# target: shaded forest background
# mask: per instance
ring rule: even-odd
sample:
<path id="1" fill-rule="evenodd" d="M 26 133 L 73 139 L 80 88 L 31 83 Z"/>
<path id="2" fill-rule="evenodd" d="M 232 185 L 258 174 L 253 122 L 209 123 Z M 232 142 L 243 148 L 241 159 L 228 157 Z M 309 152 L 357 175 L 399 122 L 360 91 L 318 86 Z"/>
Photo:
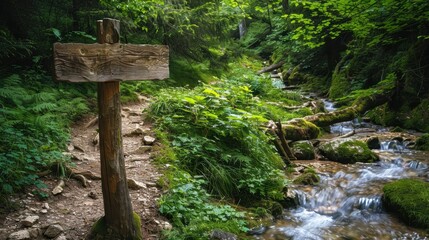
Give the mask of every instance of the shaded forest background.
<path id="1" fill-rule="evenodd" d="M 136 43 L 165 44 L 171 48 L 171 79 L 161 82 L 123 83 L 121 89 L 123 101 L 136 101 L 138 93 L 161 96 L 151 110 L 153 117 L 161 127 L 171 132 L 190 131 L 195 128 L 180 127 L 156 116 L 181 113 L 185 117 L 195 117 L 196 128 L 207 129 L 215 121 L 221 128 L 202 137 L 164 139 L 175 148 L 185 149 L 185 152 L 176 151 L 176 157 L 188 160 L 180 166 L 192 175 L 208 175 L 213 169 L 192 168 L 200 159 L 187 159 L 188 156 L 202 151 L 217 156 L 223 155 L 227 150 L 235 160 L 224 159 L 228 164 L 223 165 L 225 179 L 209 179 L 209 187 L 183 173 L 180 183 L 192 183 L 198 196 L 207 199 L 205 188 L 216 196 L 232 198 L 238 194 L 276 199 L 282 187 L 278 172 L 272 171 L 269 175 L 258 178 L 249 173 L 255 169 L 279 169 L 276 157 L 272 157 L 271 163 L 253 163 L 251 159 L 272 154 L 272 150 L 262 144 L 259 152 L 253 152 L 248 141 L 255 145 L 268 140 L 253 129 L 268 119 L 286 119 L 311 114 L 311 112 L 289 113 L 250 100 L 257 94 L 268 101 L 279 98 L 279 93 L 268 88 L 267 79 L 251 75 L 263 66 L 255 60 L 271 63 L 284 62 L 281 72 L 286 85 L 301 85 L 305 89 L 337 101 L 341 105 L 349 104 L 358 97 L 376 91 L 373 87 L 385 80 L 395 88 L 389 102 L 366 113 L 366 117 L 379 124 L 429 132 L 429 2 L 424 0 L 396 1 L 392 0 L 368 1 L 327 0 L 323 1 L 266 0 L 262 1 L 226 0 L 205 1 L 199 0 L 151 0 L 147 1 L 93 0 L 3 0 L 0 4 L 0 183 L 0 202 L 10 205 L 9 196 L 33 184 L 43 190 L 43 182 L 38 179 L 37 173 L 51 168 L 61 177 L 71 160 L 62 154 L 69 140 L 69 125 L 87 112 L 95 111 L 95 84 L 72 84 L 55 82 L 52 78 L 52 43 L 59 42 L 95 43 L 95 21 L 108 16 L 121 20 L 121 43 Z M 178 110 L 188 107 L 181 102 L 174 111 L 164 107 L 175 102 L 171 95 L 192 105 L 199 101 L 204 106 L 209 106 L 221 95 L 229 99 L 232 95 L 226 89 L 232 89 L 237 81 L 245 82 L 249 88 L 238 88 L 234 90 L 237 97 L 228 103 L 219 102 L 216 111 L 199 118 Z M 234 126 L 220 124 L 224 112 L 232 111 L 229 104 L 242 107 L 250 115 L 237 119 Z M 226 187 L 233 171 L 231 162 L 249 163 L 248 172 L 243 172 L 241 185 Z M 238 153 L 226 147 L 231 138 L 236 139 L 242 152 Z M 292 94 L 281 100 L 287 105 L 297 104 L 299 97 Z M 227 78 L 213 93 L 205 83 L 215 82 Z M 212 146 L 211 136 L 225 140 L 224 146 Z M 159 90 L 168 87 L 182 87 L 167 94 Z M 162 211 L 173 216 L 176 210 L 166 207 Z M 230 136 L 225 134 L 226 129 L 241 129 Z M 201 148 L 190 150 L 186 147 L 200 142 Z M 185 225 L 190 223 L 190 219 L 175 219 Z M 48 197 L 44 191 L 35 190 L 40 197 Z M 235 215 L 224 209 L 224 214 L 240 218 L 240 214 Z M 189 96 L 183 88 L 196 91 Z M 173 198 L 164 200 L 165 206 L 171 201 L 177 203 Z M 209 164 L 217 160 L 205 158 Z M 245 108 L 246 104 L 259 112 Z M 223 120 L 231 121 L 230 115 Z M 238 221 L 239 228 L 244 226 Z"/>

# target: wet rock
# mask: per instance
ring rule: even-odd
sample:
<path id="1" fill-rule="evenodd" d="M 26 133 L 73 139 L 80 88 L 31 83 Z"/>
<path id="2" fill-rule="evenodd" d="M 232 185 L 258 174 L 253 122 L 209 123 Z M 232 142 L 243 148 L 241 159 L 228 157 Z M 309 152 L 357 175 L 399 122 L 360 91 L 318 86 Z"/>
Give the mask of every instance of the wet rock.
<path id="1" fill-rule="evenodd" d="M 253 228 L 248 231 L 247 230 L 247 234 L 252 235 L 260 235 L 264 234 L 267 230 L 267 227 L 263 226 L 261 226 Z"/>
<path id="2" fill-rule="evenodd" d="M 63 228 L 59 225 L 57 224 L 53 224 L 55 225 L 50 225 L 46 230 L 44 233 L 45 236 L 49 238 L 51 238 L 51 239 L 56 237 L 63 232 Z"/>
<path id="3" fill-rule="evenodd" d="M 291 144 L 292 151 L 295 157 L 299 160 L 311 160 L 315 159 L 315 151 L 313 145 L 310 141 L 296 141 Z"/>
<path id="4" fill-rule="evenodd" d="M 365 140 L 366 143 L 369 149 L 380 149 L 380 147 L 381 147 L 379 138 L 376 136 L 372 136 Z"/>
<path id="5" fill-rule="evenodd" d="M 346 164 L 360 162 L 374 162 L 378 160 L 378 156 L 373 153 L 368 147 L 366 143 L 358 140 L 334 140 L 321 145 L 319 148 L 321 154 L 330 160 L 333 161 Z"/>
<path id="6" fill-rule="evenodd" d="M 30 227 L 34 225 L 39 219 L 39 216 L 35 215 L 33 216 L 29 216 L 25 218 L 25 219 L 21 221 L 21 224 L 25 227 Z"/>
<path id="7" fill-rule="evenodd" d="M 30 234 L 28 230 L 24 229 L 25 230 L 21 230 L 13 233 L 9 235 L 8 240 L 24 240 L 31 239 L 31 238 Z"/>
<path id="8" fill-rule="evenodd" d="M 298 197 L 296 193 L 293 189 L 289 189 L 288 187 L 284 193 L 284 199 L 280 202 L 284 208 L 292 208 L 298 206 L 299 202 L 299 201 Z"/>
<path id="9" fill-rule="evenodd" d="M 210 236 L 210 239 L 217 240 L 236 240 L 239 238 L 236 235 L 231 233 L 216 229 L 214 230 L 213 230 Z"/>
<path id="10" fill-rule="evenodd" d="M 138 190 L 143 188 L 147 188 L 145 184 L 141 182 L 137 181 L 133 179 L 127 179 L 128 187 L 130 189 L 134 190 Z"/>
<path id="11" fill-rule="evenodd" d="M 143 143 L 146 145 L 153 145 L 156 139 L 154 137 L 148 136 L 144 136 L 143 139 Z"/>
<path id="12" fill-rule="evenodd" d="M 397 137 L 392 138 L 392 141 L 396 141 L 400 143 L 402 143 L 404 140 L 404 138 L 400 136 L 395 136 Z"/>

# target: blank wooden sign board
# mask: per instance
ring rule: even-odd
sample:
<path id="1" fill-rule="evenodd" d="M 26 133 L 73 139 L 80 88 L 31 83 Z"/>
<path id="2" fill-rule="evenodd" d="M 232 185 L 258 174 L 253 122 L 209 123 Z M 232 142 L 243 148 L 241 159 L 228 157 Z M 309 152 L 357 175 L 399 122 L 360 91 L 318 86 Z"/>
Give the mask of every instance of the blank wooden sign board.
<path id="1" fill-rule="evenodd" d="M 119 20 L 106 18 L 97 22 L 97 34 L 98 44 L 58 43 L 54 44 L 54 55 L 55 75 L 57 80 L 73 82 L 98 82 L 99 127 L 101 171 L 103 198 L 105 212 L 104 221 L 107 227 L 120 239 L 135 239 L 138 235 L 140 226 L 134 226 L 132 206 L 128 190 L 123 150 L 121 123 L 121 112 L 119 82 L 133 80 L 149 80 L 164 79 L 169 77 L 169 51 L 167 46 L 155 45 L 119 44 Z"/>

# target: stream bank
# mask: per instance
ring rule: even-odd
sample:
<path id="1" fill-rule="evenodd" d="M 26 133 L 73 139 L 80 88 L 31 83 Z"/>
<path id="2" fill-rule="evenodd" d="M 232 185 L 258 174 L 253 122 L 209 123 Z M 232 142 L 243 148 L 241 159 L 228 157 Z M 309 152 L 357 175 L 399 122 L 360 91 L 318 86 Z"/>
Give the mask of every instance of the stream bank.
<path id="1" fill-rule="evenodd" d="M 413 178 L 429 181 L 429 157 L 427 152 L 408 149 L 419 134 L 415 132 L 390 132 L 388 128 L 354 120 L 335 124 L 329 127 L 330 133 L 315 142 L 322 142 L 354 140 L 366 140 L 370 138 L 375 138 L 379 139 L 378 149 L 371 150 L 379 157 L 379 161 L 372 163 L 343 164 L 326 160 L 294 161 L 296 171 L 302 172 L 306 169 L 315 169 L 320 180 L 318 184 L 312 185 L 289 185 L 289 194 L 296 197 L 297 207 L 284 211 L 284 214 L 262 235 L 254 237 L 258 239 L 379 239 L 428 239 L 428 233 L 408 226 L 395 216 L 387 212 L 383 205 L 382 196 L 382 189 L 385 184 L 400 179 Z M 329 111 L 334 111 L 333 103 L 324 100 L 325 108 Z M 348 136 L 344 137 L 345 133 L 353 133 Z"/>

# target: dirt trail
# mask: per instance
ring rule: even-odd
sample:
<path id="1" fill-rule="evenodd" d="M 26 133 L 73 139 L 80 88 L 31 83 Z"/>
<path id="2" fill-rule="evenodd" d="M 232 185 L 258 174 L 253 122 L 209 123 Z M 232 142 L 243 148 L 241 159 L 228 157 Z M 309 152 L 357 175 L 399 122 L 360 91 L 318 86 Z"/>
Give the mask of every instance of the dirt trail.
<path id="1" fill-rule="evenodd" d="M 101 180 L 89 180 L 89 186 L 83 187 L 82 183 L 71 177 L 66 179 L 63 192 L 55 196 L 50 192 L 58 183 L 58 179 L 48 176 L 41 179 L 48 185 L 49 195 L 48 199 L 41 201 L 35 196 L 30 193 L 24 194 L 15 200 L 21 205 L 20 209 L 5 216 L 0 216 L 0 239 L 6 239 L 10 234 L 18 231 L 27 230 L 30 234 L 30 239 L 48 239 L 44 234 L 48 226 L 58 224 L 63 228 L 63 233 L 53 239 L 84 239 L 93 223 L 104 215 L 101 187 Z M 134 211 L 141 217 L 145 239 L 159 239 L 159 234 L 161 230 L 172 227 L 158 212 L 157 204 L 161 191 L 156 183 L 161 175 L 152 162 L 154 154 L 150 141 L 153 136 L 152 126 L 142 116 L 142 112 L 148 103 L 148 98 L 140 97 L 141 102 L 126 105 L 122 107 L 122 124 L 123 140 L 127 178 L 136 181 L 137 185 L 130 189 L 130 193 Z M 88 125 L 96 116 L 87 116 L 72 127 L 72 140 L 68 148 L 75 166 L 75 171 L 91 171 L 96 176 L 100 176 L 99 146 L 94 143 L 97 138 L 97 132 L 98 124 Z M 23 227 L 23 220 L 29 216 L 38 216 L 39 220 L 32 227 Z M 149 142 L 143 143 L 144 136 Z"/>

